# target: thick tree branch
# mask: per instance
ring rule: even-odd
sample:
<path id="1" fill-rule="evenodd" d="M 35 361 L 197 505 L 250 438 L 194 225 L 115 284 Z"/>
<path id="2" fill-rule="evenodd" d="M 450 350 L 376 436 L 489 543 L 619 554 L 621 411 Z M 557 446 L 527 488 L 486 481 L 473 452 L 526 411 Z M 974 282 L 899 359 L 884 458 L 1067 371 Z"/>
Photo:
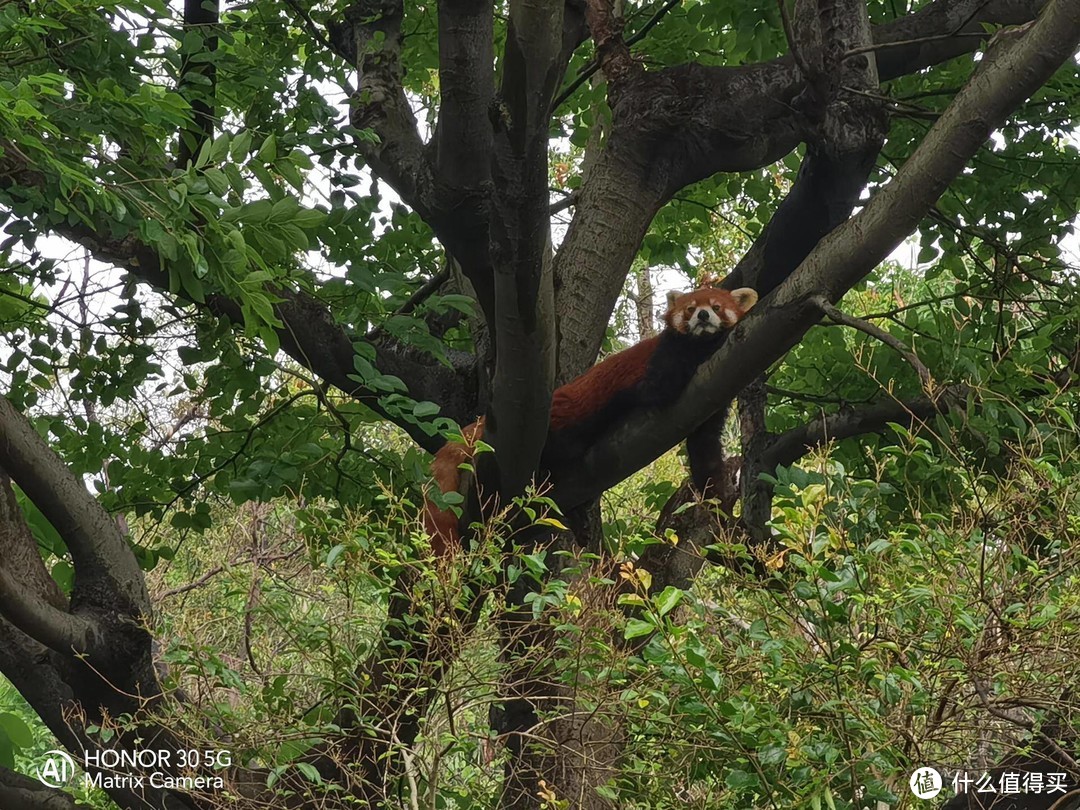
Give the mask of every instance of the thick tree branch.
<path id="1" fill-rule="evenodd" d="M 549 112 L 551 101 L 566 67 L 564 0 L 514 0 L 510 6 L 501 94 L 509 115 L 496 140 L 494 175 L 502 193 L 491 216 L 496 300 L 496 363 L 487 426 L 496 454 L 499 478 L 487 491 L 497 491 L 505 498 L 521 494 L 535 470 L 545 441 L 554 363 L 554 325 L 550 228 L 547 200 Z"/>
<path id="2" fill-rule="evenodd" d="M 370 128 L 379 136 L 376 144 L 359 138 L 356 145 L 375 174 L 388 182 L 429 225 L 468 277 L 490 330 L 495 314 L 488 217 L 490 206 L 490 159 L 493 71 L 491 4 L 469 0 L 440 5 L 440 72 L 449 82 L 435 138 L 425 147 L 402 83 L 403 68 L 400 62 L 402 0 L 358 0 L 347 9 L 341 20 L 328 26 L 336 48 L 353 57 L 360 81 L 352 99 L 351 123 L 358 129 Z"/>
<path id="3" fill-rule="evenodd" d="M 762 457 L 771 437 L 766 424 L 766 414 L 767 398 L 764 375 L 759 375 L 738 394 L 738 409 L 742 461 L 740 480 L 740 494 L 742 501 L 742 508 L 739 522 L 753 543 L 759 546 L 768 542 L 771 536 L 767 523 L 771 516 L 771 491 L 760 478 L 761 473 L 770 471 L 764 464 Z"/>
<path id="4" fill-rule="evenodd" d="M 821 314 L 810 299 L 819 294 L 835 302 L 910 233 L 947 186 L 1006 116 L 1051 77 L 1057 68 L 1074 53 L 1080 38 L 1080 4 L 1075 0 L 1051 0 L 1037 21 L 1012 36 L 984 60 L 894 179 L 870 200 L 862 211 L 823 239 L 794 273 L 765 303 L 759 304 L 714 357 L 703 366 L 677 403 L 660 413 L 637 414 L 594 446 L 574 471 L 557 471 L 555 497 L 565 509 L 587 500 L 661 454 L 731 400 L 741 388 L 794 345 Z"/>
<path id="5" fill-rule="evenodd" d="M 492 167 L 494 94 L 493 6 L 484 0 L 451 0 L 438 4 L 440 105 L 438 121 L 433 139 L 428 148 L 428 161 L 432 164 L 434 185 L 430 199 L 422 201 L 427 219 L 459 264 L 473 286 L 490 329 L 494 315 L 492 267 L 489 244 L 489 217 L 492 204 Z"/>
<path id="6" fill-rule="evenodd" d="M 881 108 L 862 94 L 877 91 L 878 73 L 875 59 L 843 58 L 846 52 L 866 46 L 873 39 L 864 4 L 851 0 L 841 8 L 831 7 L 801 24 L 812 65 L 804 68 L 811 72 L 809 98 L 799 98 L 808 121 L 807 150 L 794 185 L 758 239 L 725 282 L 725 286 L 752 286 L 763 297 L 789 276 L 823 236 L 849 217 L 863 190 L 884 141 L 887 125 Z"/>
<path id="7" fill-rule="evenodd" d="M 613 100 L 618 96 L 626 82 L 642 72 L 642 66 L 633 59 L 628 44 L 624 41 L 623 34 L 625 21 L 616 8 L 616 0 L 587 0 L 587 19 L 589 28 L 595 47 L 600 67 L 608 84 L 608 91 Z"/>
<path id="8" fill-rule="evenodd" d="M 910 426 L 927 420 L 938 413 L 944 413 L 957 404 L 966 400 L 970 389 L 965 385 L 959 384 L 940 389 L 934 398 L 924 397 L 904 401 L 886 400 L 855 409 L 847 409 L 824 416 L 775 436 L 767 445 L 761 457 L 761 469 L 770 473 L 780 466 L 789 466 L 810 451 L 827 443 L 866 434 L 883 432 L 892 423 Z"/>
<path id="9" fill-rule="evenodd" d="M 65 541 L 75 563 L 75 595 L 85 598 L 90 594 L 105 591 L 119 601 L 125 613 L 131 617 L 150 617 L 151 605 L 139 565 L 116 524 L 22 414 L 5 397 L 0 397 L 0 469 L 5 470 L 42 512 Z"/>
<path id="10" fill-rule="evenodd" d="M 848 218 L 864 189 L 884 140 L 886 125 L 882 111 L 863 97 L 851 94 L 846 84 L 833 88 L 817 116 L 817 122 L 810 132 L 806 153 L 795 182 L 764 230 L 724 283 L 726 287 L 751 286 L 764 297 L 792 273 L 824 235 Z M 873 61 L 847 65 L 846 81 L 855 87 L 869 89 L 875 86 L 877 73 Z M 868 33 L 864 28 L 834 43 L 833 52 L 846 45 L 864 40 Z"/>
<path id="11" fill-rule="evenodd" d="M 601 63 L 594 58 L 580 70 L 573 80 L 567 86 L 555 99 L 552 104 L 552 109 L 556 110 L 571 97 L 586 82 L 601 68 Z M 625 39 L 626 46 L 631 46 L 639 42 L 674 8 L 681 4 L 681 0 L 666 0 L 662 4 L 646 23 L 631 36 Z"/>
<path id="12" fill-rule="evenodd" d="M 22 587 L 32 592 L 36 598 L 63 612 L 70 610 L 68 600 L 45 566 L 37 542 L 29 528 L 18 502 L 8 474 L 0 467 L 0 560 L 5 571 Z"/>
<path id="13" fill-rule="evenodd" d="M 882 79 L 891 79 L 974 51 L 986 34 L 984 25 L 1018 25 L 1031 21 L 1045 5 L 1045 0 L 937 0 L 915 12 L 875 29 L 874 43 L 877 47 L 877 60 Z"/>
<path id="14" fill-rule="evenodd" d="M 582 17 L 574 5 L 560 0 L 510 0 L 501 94 L 507 116 L 496 136 L 494 176 L 500 193 L 491 221 L 496 295 L 496 364 L 487 427 L 495 452 L 495 469 L 480 455 L 478 470 L 482 491 L 499 493 L 503 502 L 521 493 L 534 475 L 546 438 L 555 359 L 554 306 L 550 217 L 547 203 L 550 108 L 570 56 L 580 40 Z M 535 805 L 535 771 L 529 764 L 534 753 L 521 733 L 534 728 L 537 704 L 531 699 L 549 693 L 547 682 L 534 671 L 523 671 L 520 663 L 529 657 L 528 649 L 548 636 L 526 605 L 522 582 L 508 592 L 499 625 L 508 666 L 500 681 L 502 708 L 492 720 L 497 731 L 506 738 L 509 754 L 500 805 L 511 809 Z"/>
<path id="15" fill-rule="evenodd" d="M 62 791 L 47 787 L 38 780 L 10 770 L 5 767 L 0 767 L 0 806 L 17 810 L 75 810 L 79 806 L 73 797 Z"/>
<path id="16" fill-rule="evenodd" d="M 648 134 L 658 166 L 668 168 L 671 186 L 666 198 L 686 185 L 721 171 L 741 171 L 762 166 L 793 150 L 805 134 L 802 105 L 794 102 L 805 90 L 805 82 L 791 56 L 747 67 L 682 65 L 647 74 L 626 103 L 639 115 L 647 110 L 648 124 L 656 130 Z M 897 45 L 874 52 L 877 58 L 870 62 L 881 81 L 896 78 L 975 50 L 981 40 L 972 34 L 983 31 L 983 25 L 1014 24 L 1030 21 L 1042 6 L 1042 0 L 1007 0 L 1000 2 L 940 0 L 917 13 L 865 31 L 875 45 L 912 40 L 928 40 L 912 48 Z M 821 18 L 825 68 L 837 85 L 865 89 L 876 87 L 876 78 L 866 85 L 865 62 L 852 57 L 871 53 L 861 31 L 851 28 L 852 24 L 867 26 L 865 17 L 843 3 L 825 6 L 837 10 Z M 734 127 L 730 112 L 733 106 L 748 112 Z M 700 88 L 689 106 L 684 100 L 690 87 L 696 85 Z M 667 89 L 666 102 L 656 100 L 655 94 Z"/>
<path id="17" fill-rule="evenodd" d="M 184 0 L 183 19 L 183 32 L 198 34 L 199 47 L 192 52 L 187 51 L 188 40 L 185 35 L 179 86 L 180 93 L 189 102 L 192 112 L 192 126 L 180 132 L 177 156 L 178 166 L 184 167 L 194 160 L 203 144 L 213 138 L 215 120 L 216 66 L 215 56 L 219 40 L 214 29 L 219 20 L 219 6 L 217 0 Z M 211 57 L 195 61 L 196 56 Z"/>
<path id="18" fill-rule="evenodd" d="M 372 128 L 379 137 L 377 144 L 362 140 L 357 141 L 358 148 L 376 173 L 392 185 L 406 201 L 424 215 L 424 202 L 433 193 L 433 176 L 412 110 L 401 83 L 400 45 L 402 8 L 401 0 L 359 0 L 346 9 L 342 20 L 329 26 L 332 41 L 344 52 L 353 55 L 359 76 L 357 91 L 352 100 L 351 123 L 359 129 Z"/>
<path id="19" fill-rule="evenodd" d="M 25 633 L 31 638 L 47 647 L 63 654 L 94 655 L 101 650 L 99 634 L 95 625 L 88 620 L 55 608 L 25 587 L 6 570 L 0 566 L 0 614 L 19 630 Z"/>
<path id="20" fill-rule="evenodd" d="M 355 345 L 360 339 L 334 320 L 330 307 L 313 296 L 297 290 L 277 288 L 272 291 L 281 300 L 274 305 L 275 313 L 284 325 L 278 331 L 282 349 L 305 368 L 404 429 L 421 447 L 433 451 L 442 445 L 442 438 L 428 434 L 417 425 L 388 413 L 379 402 L 380 395 L 358 383 L 355 378 Z M 410 396 L 419 401 L 434 401 L 442 406 L 441 414 L 462 423 L 472 420 L 475 400 L 474 357 L 462 352 L 449 352 L 452 368 L 448 369 L 434 363 L 429 355 L 385 335 L 378 335 L 372 342 L 376 350 L 375 366 L 383 373 L 396 376 L 404 382 Z M 239 305 L 224 296 L 210 294 L 206 299 L 206 308 L 215 315 L 226 317 L 234 323 L 243 323 L 243 317 Z M 162 273 L 148 273 L 141 265 L 131 271 L 134 276 L 164 290 L 166 281 Z"/>
<path id="21" fill-rule="evenodd" d="M 161 698 L 146 628 L 147 613 L 133 613 L 124 590 L 117 590 L 107 577 L 91 578 L 77 567 L 75 587 L 71 603 L 77 615 L 69 615 L 67 601 L 46 570 L 38 546 L 16 502 L 8 477 L 0 470 L 0 595 L 4 615 L 0 617 L 0 669 L 64 746 L 75 755 L 84 750 L 100 750 L 100 740 L 85 733 L 86 725 L 125 714 L 138 719 Z M 150 788 L 137 791 L 120 787 L 107 790 L 122 808 L 164 807 L 179 810 L 196 806 L 178 795 Z M 179 747 L 171 733 L 151 722 L 137 721 L 137 730 L 120 732 L 111 742 L 118 749 L 134 742 L 135 735 L 151 748 L 175 750 Z M 74 494 L 76 502 L 89 494 L 56 457 L 46 456 L 38 459 L 47 469 L 46 484 L 54 469 L 80 489 L 55 493 L 59 499 Z M 0 775 L 0 796 L 17 796 L 25 786 Z M 77 538 L 65 537 L 76 564 L 85 557 Z M 0 425 L 0 451 L 4 448 L 12 422 L 5 417 Z M 123 572 L 123 554 L 133 557 L 126 545 L 117 552 L 115 566 Z M 46 504 L 41 508 L 61 532 L 65 529 Z M 17 437 L 21 438 L 22 426 L 15 424 Z"/>
<path id="22" fill-rule="evenodd" d="M 65 654 L 91 652 L 91 642 L 95 636 L 93 623 L 69 613 L 68 602 L 44 566 L 37 544 L 27 526 L 7 474 L 0 467 L 0 613 L 13 625 L 36 641 Z"/>
<path id="23" fill-rule="evenodd" d="M 441 437 L 431 436 L 411 422 L 393 417 L 379 404 L 379 395 L 355 381 L 355 343 L 362 339 L 335 321 L 329 306 L 307 292 L 276 287 L 271 292 L 280 300 L 273 309 L 283 325 L 277 332 L 282 350 L 308 370 L 403 428 L 423 448 L 433 451 L 443 444 Z M 475 358 L 463 352 L 449 351 L 451 368 L 433 364 L 429 356 L 382 334 L 371 341 L 376 348 L 376 365 L 381 372 L 401 378 L 413 399 L 433 401 L 442 405 L 442 414 L 464 424 L 475 418 L 476 387 Z M 107 229 L 94 230 L 84 225 L 59 225 L 53 232 L 85 247 L 97 260 L 126 269 L 134 278 L 166 294 L 170 289 L 169 277 L 160 255 L 151 247 L 132 237 L 118 238 L 105 236 Z M 0 156 L 0 189 L 16 197 L 28 191 L 45 191 L 51 182 L 43 173 L 25 163 L 12 149 Z M 188 302 L 218 317 L 224 317 L 239 325 L 244 322 L 240 304 L 224 295 L 210 293 L 203 302 Z"/>
<path id="24" fill-rule="evenodd" d="M 434 161 L 441 182 L 447 185 L 446 193 L 478 195 L 480 205 L 486 205 L 490 189 L 492 134 L 491 111 L 494 95 L 493 6 L 484 0 L 447 0 L 438 4 L 439 71 L 440 109 L 434 137 Z M 471 204 L 468 200 L 459 199 L 458 204 Z"/>
<path id="25" fill-rule="evenodd" d="M 595 360 L 611 313 L 628 271 L 651 221 L 661 207 L 662 191 L 659 187 L 642 185 L 638 179 L 645 170 L 636 155 L 622 149 L 619 139 L 613 134 L 592 168 L 581 190 L 574 216 L 555 260 L 555 308 L 558 315 L 558 356 L 556 384 L 561 386 L 585 371 Z"/>
<path id="26" fill-rule="evenodd" d="M 817 14 L 800 13 L 799 29 L 805 33 L 803 44 L 808 53 L 804 70 L 808 83 L 807 98 L 799 100 L 806 108 L 810 130 L 807 153 L 794 187 L 739 268 L 745 272 L 756 257 L 766 259 L 763 267 L 754 268 L 752 285 L 764 296 L 790 275 L 825 235 L 850 216 L 880 151 L 887 127 L 881 108 L 867 100 L 878 88 L 878 73 L 874 55 L 844 58 L 846 53 L 871 44 L 872 33 L 864 0 L 841 0 L 816 4 Z M 764 376 L 759 376 L 738 395 L 742 452 L 742 513 L 740 522 L 755 545 L 765 544 L 771 536 L 767 524 L 771 514 L 772 489 L 761 479 L 761 473 L 771 471 L 761 458 L 770 438 L 765 421 L 766 399 Z M 717 417 L 713 417 L 688 440 L 692 445 Z M 799 8 L 813 9 L 815 4 L 800 4 Z"/>
<path id="27" fill-rule="evenodd" d="M 402 84 L 403 68 L 400 61 L 402 0 L 359 0 L 348 7 L 342 17 L 328 26 L 334 46 L 357 66 L 358 86 L 352 97 L 351 124 L 358 129 L 372 129 L 378 137 L 377 142 L 357 138 L 356 145 L 375 175 L 387 181 L 410 207 L 426 221 L 468 277 L 489 328 L 494 318 L 494 297 L 488 231 L 488 164 L 482 160 L 490 143 L 490 122 L 484 130 L 484 98 L 491 98 L 491 45 L 481 43 L 480 31 L 490 27 L 490 11 L 482 3 L 462 1 L 440 9 L 440 68 L 450 80 L 449 97 L 443 100 L 460 118 L 441 116 L 436 136 L 428 147 L 423 142 L 409 101 Z M 464 156 L 467 161 L 459 171 L 453 161 Z M 478 146 L 481 156 L 468 155 L 469 150 Z M 469 177 L 468 167 L 478 170 L 479 177 Z M 468 49 L 481 46 L 475 59 Z M 479 87 L 468 87 L 468 80 L 479 81 Z"/>
<path id="28" fill-rule="evenodd" d="M 864 188 L 883 142 L 886 124 L 882 111 L 853 89 L 874 90 L 878 84 L 874 59 L 843 59 L 844 52 L 870 42 L 871 32 L 864 4 L 851 0 L 841 9 L 830 5 L 819 14 L 814 4 L 800 4 L 799 30 L 803 32 L 804 68 L 810 88 L 800 103 L 806 106 L 810 128 L 807 152 L 794 185 L 767 226 L 723 286 L 751 286 L 764 296 L 790 275 L 824 235 L 849 217 Z M 760 470 L 759 455 L 766 438 L 764 413 L 765 392 L 754 384 L 740 395 L 740 420 L 742 445 L 743 523 L 755 537 L 762 536 L 769 513 L 768 496 L 763 497 L 758 482 Z M 710 497 L 708 481 L 724 481 L 732 474 L 723 455 L 722 432 L 726 415 L 722 410 L 709 418 L 688 437 L 687 447 L 692 479 L 699 492 Z"/>
<path id="29" fill-rule="evenodd" d="M 820 33 L 817 24 L 816 5 L 808 3 L 796 3 L 796 10 L 801 12 L 799 19 L 800 25 L 798 33 L 789 13 L 786 0 L 777 0 L 781 17 L 781 21 L 788 47 L 789 54 L 805 80 L 811 82 L 822 74 L 821 66 Z M 813 32 L 807 31 L 801 24 L 805 16 L 813 22 Z"/>
<path id="30" fill-rule="evenodd" d="M 764 63 L 742 67 L 704 66 L 692 63 L 642 73 L 622 83 L 617 97 L 612 97 L 613 129 L 595 171 L 585 180 L 579 203 L 556 263 L 556 291 L 561 333 L 558 380 L 563 383 L 588 367 L 598 350 L 605 326 L 641 240 L 657 210 L 683 187 L 722 171 L 746 171 L 769 164 L 808 140 L 808 154 L 829 148 L 825 135 L 844 133 L 825 122 L 816 124 L 806 109 L 807 82 L 790 56 Z M 940 0 L 908 17 L 870 30 L 874 43 L 920 41 L 876 51 L 876 73 L 884 81 L 977 49 L 982 25 L 1029 21 L 1042 5 L 1042 0 L 1006 0 L 999 2 Z M 787 231 L 772 228 L 779 238 L 763 240 L 748 258 L 759 267 L 772 267 L 774 253 L 782 264 L 786 253 L 797 256 L 804 250 L 797 235 L 793 247 L 785 245 Z M 842 58 L 845 54 L 871 52 L 851 38 L 858 32 L 845 32 L 850 44 L 840 56 L 842 67 L 834 74 L 854 89 L 864 85 L 848 83 L 848 71 L 867 77 L 873 64 Z M 853 154 L 851 175 L 862 184 L 868 171 Z M 843 189 L 843 174 L 829 175 L 827 181 Z M 821 228 L 809 227 L 795 232 L 818 233 L 810 244 L 820 238 Z M 821 210 L 824 219 L 835 219 L 834 211 Z M 783 279 L 769 276 L 765 288 Z M 836 144 L 836 156 L 846 153 L 841 144 Z M 804 166 L 800 173 L 810 174 L 816 167 Z"/>

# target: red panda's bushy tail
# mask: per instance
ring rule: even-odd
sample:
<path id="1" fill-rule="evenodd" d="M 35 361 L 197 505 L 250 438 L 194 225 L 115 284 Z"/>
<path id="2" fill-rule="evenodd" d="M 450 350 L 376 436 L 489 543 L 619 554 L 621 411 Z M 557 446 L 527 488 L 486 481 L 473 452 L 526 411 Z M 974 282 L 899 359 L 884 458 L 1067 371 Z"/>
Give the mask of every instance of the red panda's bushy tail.
<path id="1" fill-rule="evenodd" d="M 458 490 L 460 483 L 460 465 L 471 460 L 476 442 L 483 435 L 484 421 L 482 417 L 475 422 L 461 429 L 464 442 L 449 441 L 436 452 L 431 467 L 432 478 L 439 491 L 445 494 Z M 440 509 L 430 498 L 425 498 L 424 511 L 424 526 L 429 536 L 433 555 L 438 559 L 453 553 L 460 547 L 459 517 L 450 509 Z"/>

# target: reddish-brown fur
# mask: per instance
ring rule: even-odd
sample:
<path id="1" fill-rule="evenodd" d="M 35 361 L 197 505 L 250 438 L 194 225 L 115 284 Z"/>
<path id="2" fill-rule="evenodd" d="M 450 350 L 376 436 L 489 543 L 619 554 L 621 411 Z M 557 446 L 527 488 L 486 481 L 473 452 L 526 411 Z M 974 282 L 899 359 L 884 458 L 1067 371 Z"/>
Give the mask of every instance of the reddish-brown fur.
<path id="1" fill-rule="evenodd" d="M 465 444 L 455 441 L 449 441 L 436 452 L 431 467 L 432 478 L 442 493 L 456 491 L 460 484 L 460 466 L 471 460 L 476 442 L 483 434 L 484 421 L 483 417 L 461 429 Z M 425 499 L 424 520 L 425 528 L 429 535 L 433 554 L 437 557 L 442 557 L 460 545 L 458 518 L 452 510 L 439 508 L 429 499 Z"/>
<path id="2" fill-rule="evenodd" d="M 644 378 L 649 360 L 655 350 L 659 337 L 652 337 L 608 357 L 585 373 L 553 392 L 550 416 L 550 429 L 561 430 L 577 423 L 596 412 L 618 392 L 636 385 Z"/>
<path id="3" fill-rule="evenodd" d="M 606 358 L 583 374 L 553 392 L 550 414 L 550 432 L 555 433 L 581 424 L 602 410 L 619 394 L 643 383 L 651 360 L 662 338 L 662 334 L 645 340 Z M 670 299 L 665 318 L 666 329 L 688 335 L 690 320 L 697 310 L 706 307 L 716 312 L 723 328 L 731 329 L 756 301 L 756 293 L 745 289 L 732 292 L 714 288 L 703 288 Z M 432 478 L 442 493 L 456 491 L 460 484 L 460 465 L 471 460 L 476 441 L 483 435 L 484 419 L 480 419 L 462 429 L 464 443 L 449 441 L 436 453 L 432 466 Z M 460 545 L 458 519 L 453 511 L 440 509 L 426 499 L 424 521 L 430 537 L 434 555 L 440 558 Z"/>

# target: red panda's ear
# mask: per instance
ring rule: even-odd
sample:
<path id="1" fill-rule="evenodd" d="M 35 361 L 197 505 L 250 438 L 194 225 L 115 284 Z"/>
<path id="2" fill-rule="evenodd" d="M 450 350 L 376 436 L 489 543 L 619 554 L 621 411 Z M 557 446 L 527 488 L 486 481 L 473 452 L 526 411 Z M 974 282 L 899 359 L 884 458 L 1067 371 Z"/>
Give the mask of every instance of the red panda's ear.
<path id="1" fill-rule="evenodd" d="M 672 330 L 676 328 L 673 319 L 675 312 L 675 303 L 682 294 L 678 291 L 672 290 L 667 293 L 667 306 L 663 318 L 666 327 Z"/>
<path id="2" fill-rule="evenodd" d="M 753 307 L 758 302 L 758 295 L 756 291 L 750 288 L 745 287 L 736 289 L 731 291 L 732 296 L 739 307 L 744 313 Z"/>

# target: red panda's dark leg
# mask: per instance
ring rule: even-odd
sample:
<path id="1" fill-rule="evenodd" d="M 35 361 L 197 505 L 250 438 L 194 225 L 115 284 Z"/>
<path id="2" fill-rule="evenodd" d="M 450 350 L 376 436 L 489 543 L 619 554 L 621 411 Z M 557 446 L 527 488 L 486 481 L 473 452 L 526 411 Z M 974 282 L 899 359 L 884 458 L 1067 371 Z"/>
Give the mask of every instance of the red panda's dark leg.
<path id="1" fill-rule="evenodd" d="M 661 407 L 675 402 L 685 389 L 701 364 L 719 349 L 726 337 L 726 331 L 707 337 L 693 337 L 669 330 L 661 334 L 656 350 L 650 359 L 645 376 L 636 388 L 636 400 L 634 404 L 638 407 Z"/>
<path id="2" fill-rule="evenodd" d="M 686 444 L 691 480 L 695 491 L 703 498 L 716 498 L 720 496 L 720 490 L 727 474 L 723 449 L 723 434 L 729 408 L 726 404 L 723 409 L 697 428 L 687 439 Z"/>

